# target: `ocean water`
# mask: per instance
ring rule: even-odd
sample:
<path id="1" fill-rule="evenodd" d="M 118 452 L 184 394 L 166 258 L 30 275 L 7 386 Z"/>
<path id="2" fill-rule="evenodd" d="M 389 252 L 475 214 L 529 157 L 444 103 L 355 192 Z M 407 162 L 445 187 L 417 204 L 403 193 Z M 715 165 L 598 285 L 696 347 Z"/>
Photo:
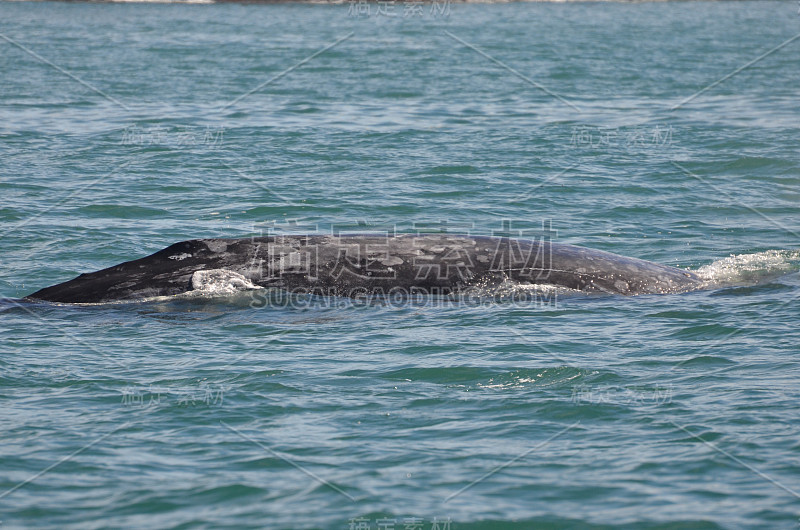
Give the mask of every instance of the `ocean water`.
<path id="1" fill-rule="evenodd" d="M 2 528 L 243 528 L 440 529 L 449 528 L 797 528 L 800 521 L 800 312 L 799 14 L 795 2 L 541 3 L 453 5 L 441 2 L 422 5 L 187 5 L 0 3 L 0 264 L 0 519 Z M 279 233 L 394 230 L 516 234 L 591 247 L 699 271 L 713 288 L 679 295 L 558 297 L 527 305 L 506 300 L 476 305 L 357 304 L 334 300 L 253 307 L 247 294 L 92 306 L 53 305 L 18 301 L 39 288 L 150 253 L 184 239 Z"/>

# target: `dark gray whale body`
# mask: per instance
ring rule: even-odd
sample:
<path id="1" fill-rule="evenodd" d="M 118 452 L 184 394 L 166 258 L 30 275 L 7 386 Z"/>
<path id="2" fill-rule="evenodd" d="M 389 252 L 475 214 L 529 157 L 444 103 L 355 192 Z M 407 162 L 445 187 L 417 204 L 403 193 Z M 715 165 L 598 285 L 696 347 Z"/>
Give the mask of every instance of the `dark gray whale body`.
<path id="1" fill-rule="evenodd" d="M 601 251 L 547 241 L 443 234 L 403 235 L 295 235 L 258 237 L 242 239 L 200 239 L 177 243 L 152 255 L 95 272 L 83 274 L 72 280 L 36 291 L 27 298 L 64 303 L 99 303 L 179 294 L 201 287 L 204 279 L 219 273 L 226 274 L 248 287 L 275 287 L 293 292 L 354 297 L 370 293 L 419 293 L 442 294 L 458 293 L 475 287 L 490 288 L 510 281 L 519 284 L 548 284 L 582 291 L 629 295 L 683 292 L 700 288 L 702 279 L 688 271 Z"/>

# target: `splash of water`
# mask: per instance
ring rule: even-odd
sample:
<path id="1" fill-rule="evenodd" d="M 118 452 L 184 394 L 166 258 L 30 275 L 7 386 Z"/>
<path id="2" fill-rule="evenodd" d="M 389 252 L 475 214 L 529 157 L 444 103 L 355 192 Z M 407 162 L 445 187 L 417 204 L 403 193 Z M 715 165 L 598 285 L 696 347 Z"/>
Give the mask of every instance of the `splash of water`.
<path id="1" fill-rule="evenodd" d="M 759 284 L 800 269 L 800 250 L 769 250 L 763 252 L 748 254 L 732 255 L 699 268 L 694 272 L 713 287 L 754 285 Z"/>

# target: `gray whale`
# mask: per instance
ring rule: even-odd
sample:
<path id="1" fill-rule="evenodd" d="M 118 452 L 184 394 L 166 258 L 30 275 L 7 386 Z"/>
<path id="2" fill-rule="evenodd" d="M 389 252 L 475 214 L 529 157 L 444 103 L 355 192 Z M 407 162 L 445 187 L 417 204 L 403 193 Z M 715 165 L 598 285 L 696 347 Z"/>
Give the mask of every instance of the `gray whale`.
<path id="1" fill-rule="evenodd" d="M 520 284 L 548 284 L 582 291 L 626 295 L 676 293 L 702 288 L 702 279 L 689 271 L 601 251 L 548 241 L 448 234 L 398 235 L 283 235 L 237 239 L 197 239 L 174 244 L 149 256 L 78 276 L 71 280 L 32 293 L 26 298 L 63 303 L 100 303 L 180 294 L 197 288 L 199 275 L 227 270 L 245 285 L 339 296 L 397 292 L 443 294 L 457 293 L 477 286 L 490 287 L 511 281 Z"/>

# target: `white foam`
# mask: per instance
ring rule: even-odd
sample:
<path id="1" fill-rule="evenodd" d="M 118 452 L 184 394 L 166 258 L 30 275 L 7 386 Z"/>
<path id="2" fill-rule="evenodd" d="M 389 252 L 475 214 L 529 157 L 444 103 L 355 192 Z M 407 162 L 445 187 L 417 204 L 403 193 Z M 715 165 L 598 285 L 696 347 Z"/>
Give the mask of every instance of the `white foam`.
<path id="1" fill-rule="evenodd" d="M 800 251 L 770 250 L 758 253 L 733 255 L 698 268 L 695 273 L 708 283 L 715 286 L 754 285 L 775 278 L 800 269 Z"/>
<path id="2" fill-rule="evenodd" d="M 232 294 L 240 291 L 256 289 L 260 289 L 260 287 L 250 282 L 247 278 L 240 274 L 226 269 L 212 269 L 197 271 L 193 273 L 191 281 L 194 293 L 199 293 L 215 295 L 223 295 Z"/>
<path id="3" fill-rule="evenodd" d="M 506 279 L 499 284 L 487 283 L 485 284 L 479 283 L 469 286 L 462 291 L 462 296 L 470 297 L 475 299 L 492 298 L 499 299 L 532 298 L 545 300 L 549 300 L 554 296 L 581 293 L 580 291 L 557 285 L 542 283 L 537 284 L 521 283 L 508 279 Z"/>

